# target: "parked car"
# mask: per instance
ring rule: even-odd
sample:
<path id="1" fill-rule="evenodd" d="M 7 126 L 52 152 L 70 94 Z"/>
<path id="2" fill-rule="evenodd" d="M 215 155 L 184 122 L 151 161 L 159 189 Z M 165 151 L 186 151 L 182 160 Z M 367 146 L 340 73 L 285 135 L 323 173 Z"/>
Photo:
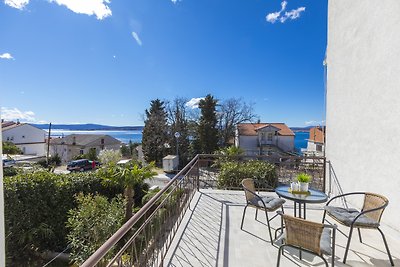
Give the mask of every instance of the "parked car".
<path id="1" fill-rule="evenodd" d="M 71 171 L 79 171 L 83 172 L 84 171 L 93 169 L 93 162 L 87 159 L 79 159 L 81 160 L 76 160 L 72 161 L 67 164 L 67 170 Z"/>
<path id="2" fill-rule="evenodd" d="M 3 168 L 4 167 L 12 166 L 16 163 L 15 160 L 11 159 L 2 159 Z"/>

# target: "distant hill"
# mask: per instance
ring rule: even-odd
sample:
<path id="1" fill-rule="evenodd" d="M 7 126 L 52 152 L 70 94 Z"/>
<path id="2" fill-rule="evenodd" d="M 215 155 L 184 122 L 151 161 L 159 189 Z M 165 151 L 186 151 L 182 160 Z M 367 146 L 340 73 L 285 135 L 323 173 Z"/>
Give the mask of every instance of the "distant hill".
<path id="1" fill-rule="evenodd" d="M 290 129 L 294 132 L 307 132 L 312 128 L 317 126 L 307 126 L 305 127 L 290 127 Z"/>
<path id="2" fill-rule="evenodd" d="M 84 131 L 88 131 L 103 130 L 103 131 L 110 130 L 108 131 L 115 130 L 136 130 L 141 131 L 143 130 L 143 126 L 111 126 L 95 124 L 52 124 L 52 129 L 72 130 L 77 131 L 81 130 Z M 44 130 L 48 130 L 49 126 L 49 124 L 31 124 L 34 126 Z"/>

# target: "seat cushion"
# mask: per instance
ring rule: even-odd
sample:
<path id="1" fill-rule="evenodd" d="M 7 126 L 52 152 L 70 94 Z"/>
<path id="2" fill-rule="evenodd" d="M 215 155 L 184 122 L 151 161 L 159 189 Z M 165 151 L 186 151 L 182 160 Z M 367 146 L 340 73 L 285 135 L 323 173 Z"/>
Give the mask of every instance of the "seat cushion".
<path id="1" fill-rule="evenodd" d="M 264 196 L 266 197 L 261 197 L 262 201 L 258 198 L 254 197 L 250 202 L 250 204 L 255 206 L 257 207 L 264 208 L 263 201 L 265 204 L 265 206 L 269 211 L 273 211 L 281 207 L 285 202 L 285 200 L 280 198 L 277 198 L 269 196 Z"/>
<path id="2" fill-rule="evenodd" d="M 356 216 L 360 214 L 360 213 L 361 212 L 356 209 L 350 208 L 348 209 L 340 207 L 329 206 L 325 206 L 325 209 L 329 215 L 339 222 L 345 225 L 350 227 L 352 223 Z M 356 227 L 376 228 L 379 227 L 379 223 L 365 215 L 361 215 L 354 224 L 355 228 Z"/>
<path id="3" fill-rule="evenodd" d="M 328 228 L 324 228 L 321 235 L 320 246 L 321 254 L 332 255 L 331 237 L 331 232 L 332 230 Z"/>

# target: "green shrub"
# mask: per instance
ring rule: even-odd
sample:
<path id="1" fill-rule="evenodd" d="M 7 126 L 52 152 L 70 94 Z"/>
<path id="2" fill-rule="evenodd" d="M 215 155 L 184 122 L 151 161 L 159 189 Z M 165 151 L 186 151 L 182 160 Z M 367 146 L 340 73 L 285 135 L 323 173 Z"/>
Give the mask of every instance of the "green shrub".
<path id="1" fill-rule="evenodd" d="M 13 176 L 17 174 L 18 172 L 16 168 L 12 166 L 8 167 L 6 167 L 3 169 L 3 173 L 4 177 Z"/>
<path id="2" fill-rule="evenodd" d="M 277 184 L 277 176 L 275 166 L 271 164 L 264 161 L 251 160 L 244 162 L 227 162 L 221 163 L 220 171 L 218 177 L 218 183 L 219 187 L 224 188 L 240 188 L 240 184 L 242 179 L 249 178 L 253 178 L 255 181 L 258 187 L 267 188 L 275 188 Z"/>
<path id="3" fill-rule="evenodd" d="M 81 264 L 92 254 L 114 233 L 121 227 L 124 219 L 124 208 L 125 204 L 122 195 L 120 195 L 110 201 L 105 197 L 99 195 L 95 196 L 91 194 L 87 195 L 79 194 L 76 198 L 78 204 L 77 208 L 70 210 L 67 223 L 67 228 L 71 230 L 68 235 L 68 240 L 71 246 L 71 260 L 77 264 Z"/>
<path id="4" fill-rule="evenodd" d="M 40 252 L 45 250 L 56 251 L 62 251 L 67 245 L 66 237 L 68 232 L 66 228 L 67 217 L 68 211 L 77 207 L 77 205 L 74 195 L 81 192 L 85 194 L 91 193 L 103 195 L 110 199 L 123 192 L 123 188 L 118 185 L 105 185 L 95 172 L 66 174 L 62 175 L 41 171 L 32 173 L 21 174 L 11 177 L 6 177 L 4 181 L 5 217 L 7 255 L 9 260 L 22 259 L 28 259 L 36 252 Z"/>

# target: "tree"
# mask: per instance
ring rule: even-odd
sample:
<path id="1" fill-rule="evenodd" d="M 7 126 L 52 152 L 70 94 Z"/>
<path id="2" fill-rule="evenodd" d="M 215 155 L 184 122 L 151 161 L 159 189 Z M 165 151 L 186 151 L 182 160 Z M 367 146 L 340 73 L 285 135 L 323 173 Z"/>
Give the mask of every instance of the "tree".
<path id="1" fill-rule="evenodd" d="M 167 103 L 167 112 L 169 124 L 169 128 L 168 143 L 169 144 L 171 153 L 174 154 L 176 153 L 178 145 L 178 148 L 180 166 L 184 166 L 188 161 L 190 156 L 189 151 L 189 133 L 187 111 L 186 104 L 188 99 L 182 98 L 176 98 L 171 102 Z M 179 132 L 180 136 L 177 141 L 174 135 L 177 132 Z"/>
<path id="2" fill-rule="evenodd" d="M 22 154 L 22 153 L 21 149 L 17 147 L 14 143 L 5 141 L 6 142 L 2 142 L 3 154 Z"/>
<path id="3" fill-rule="evenodd" d="M 197 146 L 201 153 L 209 154 L 213 152 L 218 149 L 218 136 L 217 121 L 216 110 L 217 100 L 212 97 L 209 93 L 204 99 L 200 100 L 199 107 L 201 111 L 201 115 L 199 121 L 197 133 Z"/>
<path id="4" fill-rule="evenodd" d="M 100 150 L 99 156 L 98 156 L 101 163 L 105 164 L 112 163 L 117 163 L 121 158 L 121 152 L 116 150 L 105 149 L 101 151 Z"/>
<path id="5" fill-rule="evenodd" d="M 160 166 L 162 162 L 162 158 L 166 155 L 166 149 L 165 145 L 167 141 L 168 126 L 167 125 L 167 116 L 164 105 L 164 102 L 157 99 L 151 101 L 150 109 L 145 111 L 146 118 L 144 122 L 145 124 L 143 131 L 142 140 L 142 146 L 144 157 L 147 162 L 155 161 L 158 166 Z"/>
<path id="6" fill-rule="evenodd" d="M 122 226 L 124 216 L 123 212 L 124 202 L 121 195 L 112 199 L 109 201 L 106 196 L 87 194 L 89 195 L 84 195 L 81 193 L 76 196 L 78 207 L 73 209 L 68 212 L 68 220 L 66 224 L 70 231 L 69 232 L 67 238 L 71 247 L 71 259 L 77 264 L 81 264 L 99 248 L 113 234 Z M 113 254 L 109 253 L 106 257 L 107 260 Z"/>
<path id="7" fill-rule="evenodd" d="M 256 120 L 258 116 L 254 114 L 252 105 L 245 102 L 239 98 L 229 98 L 231 99 L 224 100 L 219 107 L 218 126 L 221 143 L 224 146 L 228 146 L 231 142 L 231 141 L 235 136 L 235 128 L 238 123 L 249 122 Z"/>
<path id="8" fill-rule="evenodd" d="M 125 222 L 129 220 L 132 217 L 133 199 L 135 195 L 134 188 L 137 188 L 137 185 L 143 184 L 144 180 L 152 177 L 158 173 L 153 171 L 154 166 L 154 162 L 152 162 L 148 165 L 142 166 L 139 162 L 131 161 L 125 164 L 116 164 L 115 162 L 111 162 L 99 170 L 99 174 L 103 177 L 105 182 L 109 183 L 122 185 L 125 189 L 124 195 L 126 199 L 125 218 Z"/>

